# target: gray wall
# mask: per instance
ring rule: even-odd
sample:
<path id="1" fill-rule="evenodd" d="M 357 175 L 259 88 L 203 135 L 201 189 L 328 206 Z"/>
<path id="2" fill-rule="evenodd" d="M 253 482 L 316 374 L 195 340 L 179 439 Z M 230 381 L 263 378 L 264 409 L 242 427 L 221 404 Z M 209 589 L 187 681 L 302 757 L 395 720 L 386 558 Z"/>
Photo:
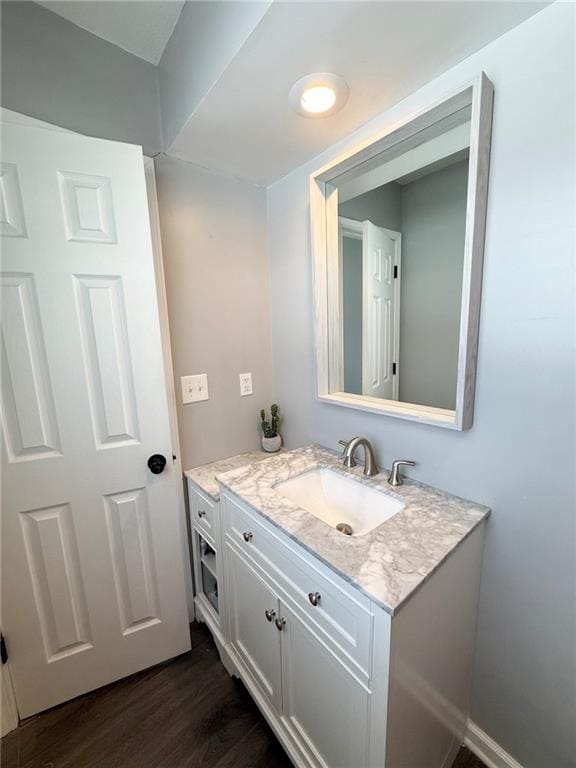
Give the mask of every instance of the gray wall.
<path id="1" fill-rule="evenodd" d="M 485 548 L 471 718 L 526 768 L 574 768 L 575 646 L 574 345 L 574 40 L 574 6 L 556 2 L 359 130 L 356 134 L 269 188 L 268 207 L 275 396 L 285 412 L 284 435 L 291 447 L 315 440 L 338 449 L 337 440 L 362 433 L 374 442 L 380 463 L 387 466 L 398 456 L 417 459 L 419 466 L 410 474 L 449 491 L 489 504 L 493 508 Z M 475 421 L 473 429 L 460 433 L 320 403 L 315 399 L 312 288 L 308 196 L 309 174 L 327 161 L 477 76 L 482 69 L 496 86 Z"/>
<path id="2" fill-rule="evenodd" d="M 153 65 L 83 30 L 70 22 L 32 2 L 3 2 L 1 8 L 1 105 L 7 108 L 86 135 L 143 145 L 145 154 L 153 155 L 162 150 L 157 69 Z"/>
<path id="3" fill-rule="evenodd" d="M 340 215 L 354 220 L 361 221 L 368 219 L 375 225 L 401 232 L 402 219 L 401 202 L 401 185 L 391 182 L 340 204 L 338 210 Z"/>
<path id="4" fill-rule="evenodd" d="M 210 397 L 208 401 L 184 405 L 178 402 L 178 417 L 183 467 L 187 468 L 259 447 L 259 409 L 270 405 L 272 399 L 268 264 L 266 253 L 266 191 L 247 183 L 217 175 L 176 159 L 161 156 L 155 160 L 163 251 L 177 401 L 181 392 L 179 376 L 207 372 Z M 240 397 L 238 374 L 249 371 L 253 374 L 254 396 Z"/>
<path id="5" fill-rule="evenodd" d="M 267 10 L 271 2 L 217 2 L 200 0 L 185 4 L 178 22 L 162 56 L 159 67 L 162 121 L 166 148 L 170 146 L 193 112 L 211 89 Z"/>
<path id="6" fill-rule="evenodd" d="M 399 380 L 401 401 L 451 409 L 455 407 L 465 228 L 468 165 L 466 161 L 435 172 L 402 187 L 401 195 L 402 221 L 402 243 Z"/>
<path id="7" fill-rule="evenodd" d="M 363 290 L 362 279 L 363 267 L 362 240 L 344 236 L 343 241 L 342 266 L 343 341 L 344 373 L 344 391 L 357 394 L 362 394 L 362 356 Z"/>

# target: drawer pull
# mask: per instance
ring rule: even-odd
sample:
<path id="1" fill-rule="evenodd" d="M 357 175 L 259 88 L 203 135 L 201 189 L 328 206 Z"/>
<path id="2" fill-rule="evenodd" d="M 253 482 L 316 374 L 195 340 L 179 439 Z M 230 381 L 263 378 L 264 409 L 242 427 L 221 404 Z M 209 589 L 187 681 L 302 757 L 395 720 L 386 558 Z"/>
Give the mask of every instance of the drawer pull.
<path id="1" fill-rule="evenodd" d="M 242 533 L 245 542 L 247 542 L 247 543 L 251 541 L 253 537 L 253 533 L 251 532 L 243 532 L 243 535 Z"/>
<path id="2" fill-rule="evenodd" d="M 308 596 L 309 600 L 312 605 L 316 607 L 319 603 L 321 599 L 321 594 L 318 592 L 310 592 Z"/>
<path id="3" fill-rule="evenodd" d="M 278 630 L 282 631 L 286 624 L 286 620 L 283 618 L 275 619 L 275 624 Z"/>
<path id="4" fill-rule="evenodd" d="M 272 622 L 272 621 L 276 615 L 276 611 L 272 609 L 273 610 L 265 610 L 265 616 L 268 622 Z"/>
<path id="5" fill-rule="evenodd" d="M 204 510 L 198 510 L 198 512 L 197 513 L 199 518 L 206 516 L 206 511 Z"/>

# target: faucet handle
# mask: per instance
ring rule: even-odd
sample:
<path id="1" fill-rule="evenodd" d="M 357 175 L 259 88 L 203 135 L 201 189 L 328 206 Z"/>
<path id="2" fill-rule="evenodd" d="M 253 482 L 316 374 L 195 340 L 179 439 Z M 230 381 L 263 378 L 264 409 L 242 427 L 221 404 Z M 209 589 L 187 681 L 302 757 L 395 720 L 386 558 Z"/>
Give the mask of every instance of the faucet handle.
<path id="1" fill-rule="evenodd" d="M 350 468 L 356 466 L 356 461 L 353 454 L 353 450 L 350 450 L 353 440 L 345 441 L 347 440 L 339 440 L 338 443 L 344 447 L 342 454 L 344 466 Z"/>
<path id="2" fill-rule="evenodd" d="M 387 483 L 395 487 L 403 484 L 403 480 L 402 476 L 400 472 L 400 467 L 405 466 L 416 466 L 416 462 L 409 460 L 395 460 L 392 465 L 392 467 Z"/>

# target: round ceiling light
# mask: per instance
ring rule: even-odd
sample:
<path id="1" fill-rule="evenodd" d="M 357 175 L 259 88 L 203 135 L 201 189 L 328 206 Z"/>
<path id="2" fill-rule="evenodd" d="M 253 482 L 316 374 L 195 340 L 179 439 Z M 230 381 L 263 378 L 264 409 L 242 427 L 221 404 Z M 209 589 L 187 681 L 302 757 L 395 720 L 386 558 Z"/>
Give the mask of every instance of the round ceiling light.
<path id="1" fill-rule="evenodd" d="M 289 96 L 289 100 L 292 107 L 298 114 L 310 118 L 316 118 L 329 116 L 340 110 L 348 100 L 349 89 L 345 80 L 340 76 L 330 73 L 312 73 L 300 79 L 292 86 Z"/>

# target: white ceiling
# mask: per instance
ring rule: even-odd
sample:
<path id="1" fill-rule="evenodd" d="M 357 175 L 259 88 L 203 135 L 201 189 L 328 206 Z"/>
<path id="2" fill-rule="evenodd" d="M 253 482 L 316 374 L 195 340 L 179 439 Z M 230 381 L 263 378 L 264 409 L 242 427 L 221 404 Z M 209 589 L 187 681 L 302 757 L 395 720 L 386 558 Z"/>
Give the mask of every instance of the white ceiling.
<path id="1" fill-rule="evenodd" d="M 97 36 L 155 65 L 159 62 L 165 47 L 174 29 L 185 1 L 183 0 L 38 0 L 39 4 Z"/>
<path id="2" fill-rule="evenodd" d="M 275 2 L 177 137 L 168 152 L 194 163 L 260 183 L 267 183 L 288 173 L 370 119 L 543 8 L 548 3 L 464 1 L 450 2 Z M 298 115 L 289 108 L 288 93 L 293 83 L 304 75 L 316 71 L 329 71 L 344 76 L 350 87 L 350 98 L 342 111 L 326 119 L 309 120 Z"/>
<path id="3" fill-rule="evenodd" d="M 285 175 L 395 103 L 545 7 L 549 3 L 518 0 L 346 0 L 323 1 L 275 0 L 226 69 L 202 100 L 167 152 L 210 169 L 266 184 Z M 180 15 L 185 0 L 38 0 L 40 4 L 96 35 L 152 63 L 157 65 Z M 293 112 L 287 99 L 292 84 L 306 74 L 317 71 L 329 71 L 344 77 L 350 88 L 350 97 L 344 108 L 333 116 L 312 121 Z"/>

